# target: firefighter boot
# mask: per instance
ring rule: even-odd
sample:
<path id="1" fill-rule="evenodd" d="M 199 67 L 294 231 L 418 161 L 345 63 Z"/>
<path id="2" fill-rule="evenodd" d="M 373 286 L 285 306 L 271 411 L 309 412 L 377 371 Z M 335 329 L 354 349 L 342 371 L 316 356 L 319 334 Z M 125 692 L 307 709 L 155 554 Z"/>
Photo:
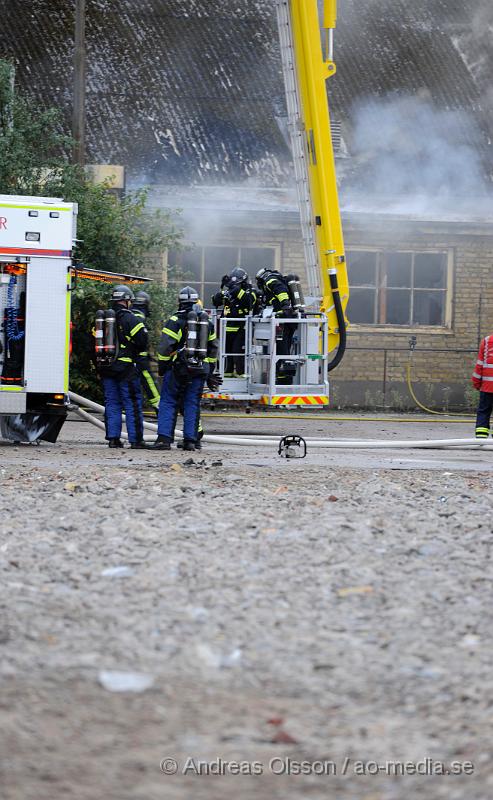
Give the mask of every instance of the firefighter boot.
<path id="1" fill-rule="evenodd" d="M 148 446 L 144 440 L 141 441 L 132 443 L 131 444 L 131 449 L 149 449 Z"/>
<path id="2" fill-rule="evenodd" d="M 116 449 L 114 448 L 119 449 L 124 447 L 124 446 L 122 442 L 119 438 L 112 438 L 108 440 L 108 444 L 109 448 Z"/>
<path id="3" fill-rule="evenodd" d="M 151 448 L 155 450 L 171 450 L 171 444 L 165 437 L 158 435 L 156 441 L 152 444 Z"/>
<path id="4" fill-rule="evenodd" d="M 199 450 L 199 452 L 202 448 L 200 438 L 195 444 L 194 446 L 195 450 Z M 184 445 L 183 440 L 179 440 L 177 443 L 177 449 L 184 449 Z"/>

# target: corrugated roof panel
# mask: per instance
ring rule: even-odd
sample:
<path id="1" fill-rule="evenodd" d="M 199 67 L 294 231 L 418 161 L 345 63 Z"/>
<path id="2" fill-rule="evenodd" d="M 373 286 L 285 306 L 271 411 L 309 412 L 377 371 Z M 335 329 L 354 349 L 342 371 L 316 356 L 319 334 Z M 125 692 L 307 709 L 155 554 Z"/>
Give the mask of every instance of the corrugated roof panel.
<path id="1" fill-rule="evenodd" d="M 281 185 L 290 180 L 289 151 L 276 120 L 284 104 L 273 0 L 92 0 L 87 6 L 88 80 L 87 101 L 87 159 L 91 162 L 125 163 L 135 179 L 164 181 L 172 183 L 230 182 L 252 177 L 262 185 Z M 393 91 L 400 94 L 424 93 L 441 109 L 463 109 L 472 125 L 463 134 L 490 167 L 493 160 L 489 138 L 489 119 L 482 92 L 459 52 L 454 36 L 470 31 L 475 8 L 480 8 L 480 0 L 472 0 L 466 5 L 460 0 L 371 0 L 340 0 L 336 39 L 337 75 L 329 81 L 330 102 L 336 119 L 347 119 L 354 105 L 364 99 L 382 97 Z M 53 0 L 0 0 L 3 52 L 17 63 L 17 83 L 35 98 L 64 109 L 70 125 L 73 39 L 73 4 Z M 481 134 L 479 138 L 472 131 L 477 122 Z"/>

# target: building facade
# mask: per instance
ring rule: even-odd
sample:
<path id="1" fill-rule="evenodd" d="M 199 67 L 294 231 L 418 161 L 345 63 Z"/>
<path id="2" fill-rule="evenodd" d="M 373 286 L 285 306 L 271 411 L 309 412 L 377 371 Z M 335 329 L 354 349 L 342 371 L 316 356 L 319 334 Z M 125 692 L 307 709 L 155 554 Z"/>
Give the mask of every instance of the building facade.
<path id="1" fill-rule="evenodd" d="M 332 405 L 403 409 L 417 407 L 408 387 L 408 364 L 412 388 L 421 404 L 438 408 L 470 407 L 472 396 L 470 378 L 480 338 L 493 330 L 493 220 L 414 217 L 396 214 L 344 212 L 343 220 L 351 295 L 346 313 L 349 319 L 348 348 L 342 363 L 331 375 Z M 151 193 L 151 205 L 182 208 L 185 248 L 154 257 L 154 277 L 173 286 L 187 279 L 198 288 L 206 306 L 224 274 L 236 265 L 243 266 L 252 277 L 261 266 L 272 266 L 286 273 L 295 272 L 305 279 L 304 257 L 297 209 L 292 195 L 281 190 L 232 192 L 212 187 L 206 190 L 172 191 L 162 188 Z"/>

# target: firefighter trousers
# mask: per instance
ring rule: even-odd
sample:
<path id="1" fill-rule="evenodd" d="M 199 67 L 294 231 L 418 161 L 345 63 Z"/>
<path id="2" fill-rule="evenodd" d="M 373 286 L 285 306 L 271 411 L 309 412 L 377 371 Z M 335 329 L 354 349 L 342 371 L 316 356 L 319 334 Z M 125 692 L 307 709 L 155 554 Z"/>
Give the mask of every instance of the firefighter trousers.
<path id="1" fill-rule="evenodd" d="M 119 380 L 113 377 L 103 377 L 102 381 L 105 401 L 105 415 L 106 439 L 120 438 L 122 429 L 122 414 L 125 410 L 126 418 L 126 425 L 130 443 L 136 443 L 142 441 L 143 437 L 142 397 L 139 378 L 135 377 L 125 380 Z"/>
<path id="2" fill-rule="evenodd" d="M 150 404 L 157 414 L 159 405 L 160 397 L 159 389 L 157 387 L 156 380 L 152 372 L 148 367 L 137 364 L 137 370 L 140 377 L 142 391 Z"/>
<path id="3" fill-rule="evenodd" d="M 178 380 L 173 369 L 165 373 L 161 389 L 161 397 L 158 415 L 158 435 L 171 443 L 173 440 L 178 412 L 183 408 L 183 441 L 198 442 L 198 431 L 200 420 L 200 403 L 206 377 L 198 376 L 187 382 Z"/>
<path id="4" fill-rule="evenodd" d="M 225 376 L 231 376 L 234 372 L 238 375 L 242 375 L 246 372 L 245 365 L 245 325 L 240 323 L 237 329 L 230 329 L 226 328 L 226 352 L 234 355 L 228 355 L 225 361 Z"/>
<path id="5" fill-rule="evenodd" d="M 477 409 L 476 430 L 476 438 L 488 438 L 490 431 L 490 420 L 493 408 L 493 393 L 480 391 L 479 400 Z"/>

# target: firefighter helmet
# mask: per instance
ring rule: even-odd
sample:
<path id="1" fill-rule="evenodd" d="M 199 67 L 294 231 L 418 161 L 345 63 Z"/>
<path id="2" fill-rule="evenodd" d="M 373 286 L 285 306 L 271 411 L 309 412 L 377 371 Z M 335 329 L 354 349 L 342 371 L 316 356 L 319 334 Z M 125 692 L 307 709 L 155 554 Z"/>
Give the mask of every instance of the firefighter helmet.
<path id="1" fill-rule="evenodd" d="M 147 292 L 143 291 L 139 291 L 135 296 L 134 304 L 142 305 L 146 304 L 149 305 L 150 301 L 150 296 Z"/>
<path id="2" fill-rule="evenodd" d="M 190 308 L 199 301 L 199 296 L 196 290 L 189 286 L 185 286 L 180 290 L 178 298 L 180 308 Z"/>
<path id="3" fill-rule="evenodd" d="M 262 288 L 268 275 L 270 274 L 272 270 L 267 268 L 261 268 L 256 274 L 256 281 L 259 288 Z"/>
<path id="4" fill-rule="evenodd" d="M 150 296 L 147 292 L 143 291 L 139 291 L 135 296 L 135 298 L 132 304 L 132 307 L 143 311 L 147 315 L 149 314 L 150 300 L 151 300 Z"/>
<path id="5" fill-rule="evenodd" d="M 248 275 L 244 269 L 237 267 L 232 270 L 229 277 L 229 284 L 232 289 L 234 286 L 248 281 Z"/>
<path id="6" fill-rule="evenodd" d="M 125 301 L 134 301 L 134 295 L 132 291 L 128 286 L 122 285 L 118 285 L 113 289 L 111 297 L 111 301 L 114 303 Z"/>

